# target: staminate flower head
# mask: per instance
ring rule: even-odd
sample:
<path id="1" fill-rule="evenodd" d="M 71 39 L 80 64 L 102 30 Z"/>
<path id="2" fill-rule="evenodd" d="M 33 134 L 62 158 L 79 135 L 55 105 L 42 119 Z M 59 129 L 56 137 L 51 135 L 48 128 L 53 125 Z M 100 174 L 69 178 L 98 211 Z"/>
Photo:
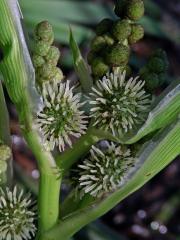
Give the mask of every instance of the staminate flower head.
<path id="1" fill-rule="evenodd" d="M 88 193 L 95 197 L 100 197 L 104 194 L 115 190 L 123 184 L 127 176 L 128 170 L 134 166 L 135 162 L 135 158 L 131 156 L 131 151 L 124 146 L 117 146 L 112 142 L 107 144 L 107 148 L 103 151 L 93 145 L 88 157 L 84 160 L 82 164 L 78 165 L 79 173 L 79 187 L 81 195 Z"/>
<path id="2" fill-rule="evenodd" d="M 43 85 L 42 94 L 44 105 L 43 109 L 38 113 L 37 118 L 37 124 L 40 128 L 43 138 L 43 142 L 45 146 L 48 150 L 53 150 L 55 146 L 58 146 L 60 151 L 64 151 L 66 145 L 72 146 L 71 136 L 78 138 L 85 133 L 87 121 L 86 116 L 84 116 L 84 112 L 79 109 L 85 104 L 80 102 L 81 94 L 73 94 L 73 88 L 70 88 L 68 80 L 64 83 L 47 83 Z"/>
<path id="3" fill-rule="evenodd" d="M 151 101 L 143 88 L 145 82 L 136 78 L 131 77 L 127 82 L 124 75 L 126 75 L 125 70 L 122 74 L 116 71 L 113 73 L 107 74 L 102 80 L 98 80 L 95 87 L 93 87 L 91 95 L 92 99 L 90 102 L 91 106 L 91 116 L 93 119 L 93 125 L 104 129 L 109 130 L 115 135 L 119 133 L 126 132 L 131 129 L 135 127 L 135 126 L 144 122 L 147 116 L 149 109 Z"/>
<path id="4" fill-rule="evenodd" d="M 7 188 L 4 190 L 0 189 L 0 240 L 23 240 L 32 239 L 32 236 L 36 236 L 35 235 L 36 228 L 33 222 L 35 217 L 35 213 L 32 211 L 30 209 L 32 205 L 32 201 L 31 200 L 30 195 L 26 196 L 25 197 L 22 189 L 18 194 L 17 187 L 14 187 L 13 191 Z"/>

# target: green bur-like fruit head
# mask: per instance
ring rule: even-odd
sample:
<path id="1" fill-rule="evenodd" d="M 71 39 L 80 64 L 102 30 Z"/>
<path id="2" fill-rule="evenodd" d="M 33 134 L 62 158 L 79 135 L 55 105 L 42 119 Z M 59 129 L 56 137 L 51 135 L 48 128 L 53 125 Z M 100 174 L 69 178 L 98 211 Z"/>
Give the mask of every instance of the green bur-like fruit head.
<path id="1" fill-rule="evenodd" d="M 43 41 L 36 41 L 35 44 L 34 49 L 34 53 L 38 55 L 43 57 L 46 56 L 50 48 L 49 44 Z"/>
<path id="2" fill-rule="evenodd" d="M 52 64 L 52 65 L 56 66 L 60 57 L 60 52 L 58 48 L 54 46 L 51 46 L 45 58 L 47 62 Z"/>
<path id="3" fill-rule="evenodd" d="M 144 31 L 143 27 L 139 24 L 133 24 L 132 27 L 131 35 L 129 36 L 128 40 L 130 44 L 134 44 L 135 43 L 141 39 L 142 39 L 144 35 Z"/>
<path id="4" fill-rule="evenodd" d="M 108 32 L 112 26 L 113 22 L 111 19 L 106 19 L 108 18 L 104 19 L 101 21 L 99 23 L 96 28 L 96 34 L 100 36 L 101 35 Z"/>
<path id="5" fill-rule="evenodd" d="M 134 21 L 136 21 L 140 19 L 144 14 L 144 4 L 143 0 L 127 0 L 126 7 L 126 14 L 128 18 Z"/>
<path id="6" fill-rule="evenodd" d="M 98 52 L 106 46 L 106 42 L 103 36 L 97 36 L 92 40 L 91 45 L 91 50 L 95 52 Z"/>
<path id="7" fill-rule="evenodd" d="M 104 62 L 102 58 L 98 57 L 97 57 L 92 61 L 92 65 L 91 66 L 93 75 L 97 77 L 100 77 L 104 75 L 108 72 L 109 68 Z"/>
<path id="8" fill-rule="evenodd" d="M 152 72 L 148 72 L 144 75 L 143 76 L 144 81 L 145 79 L 146 85 L 146 89 L 150 91 L 151 91 L 158 87 L 159 85 L 159 81 L 158 74 Z"/>
<path id="9" fill-rule="evenodd" d="M 149 62 L 148 65 L 149 69 L 153 71 L 153 72 L 160 73 L 166 70 L 166 66 L 167 67 L 164 61 L 162 61 L 164 60 L 158 57 L 152 57 Z"/>
<path id="10" fill-rule="evenodd" d="M 53 79 L 56 73 L 57 69 L 57 67 L 56 67 L 51 64 L 45 63 L 47 64 L 45 64 L 40 68 L 39 72 L 43 79 L 44 78 L 46 79 L 49 80 Z"/>
<path id="11" fill-rule="evenodd" d="M 129 59 L 130 51 L 129 47 L 121 44 L 116 44 L 114 45 L 108 49 L 107 53 L 106 54 L 106 62 L 111 66 L 118 66 L 125 65 L 127 64 Z"/>
<path id="12" fill-rule="evenodd" d="M 11 149 L 6 145 L 0 145 L 0 161 L 5 161 L 9 159 L 11 155 Z"/>
<path id="13" fill-rule="evenodd" d="M 131 33 L 131 26 L 128 20 L 118 20 L 113 26 L 112 33 L 114 37 L 117 41 L 123 42 L 124 40 L 128 38 Z"/>
<path id="14" fill-rule="evenodd" d="M 45 62 L 44 58 L 41 56 L 34 54 L 36 55 L 33 55 L 32 59 L 34 67 L 37 68 L 41 67 Z"/>
<path id="15" fill-rule="evenodd" d="M 36 26 L 35 31 L 35 37 L 37 40 L 41 40 L 49 44 L 50 46 L 53 43 L 54 39 L 54 35 L 52 27 L 49 23 L 48 21 L 43 21 L 41 22 Z"/>

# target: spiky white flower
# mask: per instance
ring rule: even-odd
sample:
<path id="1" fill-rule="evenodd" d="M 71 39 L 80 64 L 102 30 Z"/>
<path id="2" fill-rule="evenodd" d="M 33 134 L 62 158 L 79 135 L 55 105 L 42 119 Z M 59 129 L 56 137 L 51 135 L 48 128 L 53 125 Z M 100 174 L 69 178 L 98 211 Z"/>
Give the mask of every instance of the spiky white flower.
<path id="1" fill-rule="evenodd" d="M 121 186 L 124 182 L 126 178 L 129 169 L 133 167 L 137 158 L 131 156 L 131 150 L 123 146 L 119 145 L 117 146 L 112 142 L 107 144 L 107 148 L 103 151 L 93 145 L 88 157 L 83 161 L 83 163 L 78 165 L 79 173 L 79 185 L 78 187 L 81 191 L 81 195 L 88 193 L 95 197 L 99 197 L 106 193 L 110 192 L 116 189 Z"/>
<path id="2" fill-rule="evenodd" d="M 35 234 L 36 228 L 33 222 L 34 222 L 35 214 L 34 212 L 30 210 L 32 203 L 30 196 L 31 195 L 25 196 L 24 197 L 24 193 L 22 189 L 18 194 L 17 187 L 14 187 L 13 191 L 12 191 L 8 188 L 5 190 L 0 189 L 0 240 L 23 240 L 32 239 L 32 237 L 36 235 Z"/>
<path id="3" fill-rule="evenodd" d="M 83 114 L 85 113 L 79 109 L 85 104 L 80 102 L 81 94 L 73 94 L 73 86 L 71 89 L 67 80 L 65 83 L 58 83 L 56 82 L 43 84 L 42 94 L 44 105 L 43 109 L 38 113 L 37 118 L 37 124 L 40 128 L 43 138 L 43 142 L 46 148 L 53 150 L 55 146 L 58 146 L 60 151 L 64 151 L 66 145 L 72 146 L 71 136 L 78 138 L 85 133 L 87 122 L 87 117 Z"/>
<path id="4" fill-rule="evenodd" d="M 126 72 L 121 73 L 117 71 L 113 73 L 107 74 L 102 80 L 98 80 L 95 87 L 93 86 L 91 95 L 92 99 L 89 103 L 92 105 L 91 112 L 91 116 L 94 121 L 93 125 L 103 128 L 106 130 L 110 130 L 114 135 L 118 133 L 120 134 L 124 131 L 126 132 L 131 129 L 145 121 L 148 112 L 150 107 L 151 101 L 149 98 L 150 95 L 146 94 L 145 90 L 143 88 L 145 82 L 138 79 L 139 77 L 134 78 L 132 77 L 126 82 Z"/>

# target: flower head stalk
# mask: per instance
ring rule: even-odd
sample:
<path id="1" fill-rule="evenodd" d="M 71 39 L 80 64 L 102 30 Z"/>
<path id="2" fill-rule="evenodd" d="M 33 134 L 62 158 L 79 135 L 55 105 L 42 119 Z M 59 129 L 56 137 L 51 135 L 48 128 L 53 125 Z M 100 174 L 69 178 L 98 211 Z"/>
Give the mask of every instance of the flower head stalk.
<path id="1" fill-rule="evenodd" d="M 91 116 L 93 120 L 93 125 L 102 128 L 106 130 L 110 130 L 113 134 L 113 135 L 120 134 L 123 132 L 127 132 L 131 129 L 144 122 L 147 116 L 150 106 L 151 101 L 148 95 L 143 88 L 145 82 L 136 78 L 131 77 L 127 82 L 125 78 L 126 76 L 125 71 L 122 73 L 116 71 L 113 73 L 107 74 L 102 80 L 98 80 L 95 87 L 93 87 L 91 95 L 92 99 L 90 103 L 92 107 L 91 110 Z"/>
<path id="2" fill-rule="evenodd" d="M 23 240 L 32 239 L 32 236 L 35 236 L 36 228 L 34 224 L 35 213 L 31 210 L 30 209 L 32 205 L 32 201 L 29 195 L 25 197 L 22 189 L 18 194 L 17 187 L 14 187 L 13 191 L 12 191 L 8 188 L 5 189 L 7 190 L 0 189 L 0 240 Z"/>
<path id="3" fill-rule="evenodd" d="M 101 197 L 102 195 L 113 191 L 120 187 L 124 182 L 127 176 L 128 170 L 134 166 L 136 159 L 132 155 L 130 149 L 120 145 L 115 145 L 113 142 L 109 143 L 104 151 L 99 148 L 92 146 L 90 153 L 81 164 L 78 165 L 79 171 L 79 188 L 81 192 L 81 195 L 88 193 L 95 197 Z"/>
<path id="4" fill-rule="evenodd" d="M 85 133 L 87 122 L 87 117 L 83 114 L 85 113 L 79 109 L 85 104 L 81 100 L 81 94 L 73 94 L 73 86 L 72 89 L 69 85 L 68 79 L 65 83 L 48 83 L 43 85 L 42 94 L 44 106 L 42 110 L 37 114 L 37 124 L 42 134 L 43 138 L 43 142 L 47 149 L 53 150 L 55 146 L 59 147 L 60 152 L 65 150 L 65 145 L 72 146 L 72 137 L 78 138 Z"/>

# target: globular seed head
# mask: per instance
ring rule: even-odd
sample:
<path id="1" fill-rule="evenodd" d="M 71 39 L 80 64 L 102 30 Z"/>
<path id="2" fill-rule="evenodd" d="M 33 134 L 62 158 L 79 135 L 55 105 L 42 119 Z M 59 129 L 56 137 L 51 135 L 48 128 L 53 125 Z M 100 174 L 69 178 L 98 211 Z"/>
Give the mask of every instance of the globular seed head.
<path id="1" fill-rule="evenodd" d="M 143 0 L 127 0 L 126 5 L 126 16 L 131 20 L 136 21 L 140 19 L 144 14 L 144 4 Z"/>
<path id="2" fill-rule="evenodd" d="M 56 66 L 53 65 L 49 63 L 45 63 L 39 70 L 40 75 L 41 77 L 49 80 L 53 79 L 56 73 Z"/>
<path id="3" fill-rule="evenodd" d="M 156 73 L 160 73 L 165 71 L 166 69 L 166 65 L 163 60 L 164 59 L 162 59 L 158 57 L 153 57 L 149 60 L 148 64 L 148 68 L 154 72 Z"/>
<path id="4" fill-rule="evenodd" d="M 91 45 L 91 50 L 94 52 L 98 52 L 102 50 L 106 45 L 106 41 L 105 41 L 104 37 L 100 36 L 97 36 L 92 40 Z"/>
<path id="5" fill-rule="evenodd" d="M 105 33 L 107 34 L 103 34 L 102 37 L 103 37 L 105 41 L 107 46 L 109 46 L 113 45 L 115 41 L 114 40 L 110 33 Z"/>
<path id="6" fill-rule="evenodd" d="M 96 28 L 96 34 L 100 36 L 101 35 L 105 34 L 105 33 L 109 32 L 110 28 L 111 29 L 113 22 L 111 19 L 106 19 L 108 18 L 104 19 L 98 23 L 97 27 Z"/>
<path id="7" fill-rule="evenodd" d="M 34 52 L 35 54 L 43 57 L 46 56 L 50 48 L 50 45 L 43 41 L 36 41 L 34 45 Z"/>
<path id="8" fill-rule="evenodd" d="M 51 45 L 53 43 L 54 39 L 54 35 L 53 30 L 51 24 L 47 21 L 43 21 L 41 22 L 36 26 L 35 31 L 35 39 L 44 41 L 45 42 L 49 45 Z"/>
<path id="9" fill-rule="evenodd" d="M 107 131 L 111 131 L 114 136 L 118 136 L 118 135 L 136 128 L 146 120 L 148 113 L 150 109 L 151 102 L 150 95 L 145 93 L 147 92 L 143 89 L 145 82 L 137 78 L 139 77 L 134 78 L 132 77 L 126 80 L 125 72 L 121 73 L 116 71 L 115 72 L 108 74 L 101 79 L 97 81 L 95 86 L 92 89 L 92 93 L 90 94 L 92 98 L 90 102 L 91 107 L 90 112 L 91 112 L 90 117 L 92 117 L 93 125 L 97 127 Z"/>
<path id="10" fill-rule="evenodd" d="M 132 44 L 136 43 L 138 41 L 144 37 L 144 28 L 139 24 L 132 24 L 131 30 L 132 28 L 130 36 L 128 38 L 129 43 Z"/>
<path id="11" fill-rule="evenodd" d="M 112 29 L 112 33 L 114 37 L 117 41 L 122 42 L 128 38 L 131 33 L 131 26 L 128 20 L 124 19 L 125 20 L 119 20 L 115 22 Z"/>
<path id="12" fill-rule="evenodd" d="M 56 67 L 55 74 L 53 80 L 59 82 L 63 80 L 64 78 L 64 76 L 62 70 L 60 68 Z"/>
<path id="13" fill-rule="evenodd" d="M 32 209 L 33 205 L 30 195 L 25 195 L 23 191 L 24 190 L 18 191 L 17 187 L 13 187 L 15 188 L 11 191 L 8 187 L 4 191 L 1 187 L 0 192 L 0 239 L 5 240 L 26 240 L 31 239 L 35 237 L 36 228 L 34 222 L 36 214 L 35 213 Z"/>
<path id="14" fill-rule="evenodd" d="M 46 61 L 51 64 L 55 66 L 56 66 L 60 57 L 60 52 L 58 48 L 54 46 L 51 46 L 46 56 L 45 57 Z"/>
<path id="15" fill-rule="evenodd" d="M 106 144 L 108 145 L 103 149 L 97 148 L 99 147 L 92 146 L 90 153 L 81 164 L 78 165 L 78 172 L 79 174 L 78 183 L 79 181 L 78 188 L 80 191 L 80 195 L 82 196 L 87 193 L 95 197 L 100 197 L 105 194 L 109 193 L 117 189 L 125 183 L 129 170 L 134 166 L 136 162 L 136 158 L 132 156 L 130 149 L 126 147 L 121 145 L 117 145 L 112 142 Z"/>
<path id="16" fill-rule="evenodd" d="M 145 72 L 147 73 L 143 75 L 144 81 L 145 79 L 146 84 L 145 86 L 148 91 L 152 91 L 158 87 L 159 85 L 159 81 L 158 74 L 151 72 Z"/>
<path id="17" fill-rule="evenodd" d="M 90 51 L 87 56 L 87 60 L 90 65 L 91 65 L 93 61 L 97 56 L 93 51 Z"/>
<path id="18" fill-rule="evenodd" d="M 91 68 L 92 70 L 93 75 L 97 77 L 101 77 L 108 72 L 109 68 L 108 65 L 105 64 L 102 58 L 98 57 L 96 57 L 92 62 Z"/>
<path id="19" fill-rule="evenodd" d="M 45 62 L 44 58 L 41 56 L 36 54 L 35 53 L 32 57 L 33 64 L 35 68 L 38 68 L 42 66 Z"/>
<path id="20" fill-rule="evenodd" d="M 120 43 L 114 45 L 110 47 L 109 48 L 107 52 L 106 51 L 105 59 L 107 64 L 111 66 L 117 66 L 126 65 L 128 62 L 130 53 L 130 49 L 129 47 L 122 44 L 118 44 Z"/>
<path id="21" fill-rule="evenodd" d="M 4 161 L 8 160 L 11 156 L 12 152 L 11 154 L 11 150 L 9 146 L 3 144 L 1 145 L 0 146 L 0 161 Z"/>

